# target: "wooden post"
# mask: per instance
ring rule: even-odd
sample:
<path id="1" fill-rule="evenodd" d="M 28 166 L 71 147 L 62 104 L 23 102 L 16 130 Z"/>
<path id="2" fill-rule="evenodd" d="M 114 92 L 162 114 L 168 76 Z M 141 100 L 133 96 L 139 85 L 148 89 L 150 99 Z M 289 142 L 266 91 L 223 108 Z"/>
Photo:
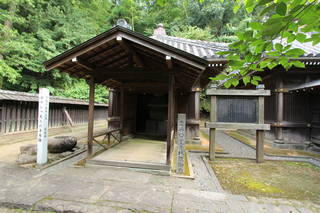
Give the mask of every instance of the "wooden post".
<path id="1" fill-rule="evenodd" d="M 88 118 L 88 134 L 87 139 L 88 139 L 87 143 L 88 149 L 88 156 L 92 155 L 93 134 L 94 122 L 94 100 L 95 86 L 94 77 L 91 77 L 89 80 L 89 101 Z"/>
<path id="2" fill-rule="evenodd" d="M 264 138 L 265 134 L 264 130 L 257 130 L 256 133 L 256 162 L 258 163 L 262 163 L 264 160 Z"/>
<path id="3" fill-rule="evenodd" d="M 277 124 L 280 124 L 283 120 L 283 105 L 284 99 L 283 95 L 284 95 L 282 90 L 283 88 L 283 81 L 281 76 L 279 76 L 279 78 L 277 82 L 277 90 L 278 90 L 276 94 L 277 112 Z M 276 127 L 276 142 L 281 143 L 283 143 L 283 132 L 282 127 Z"/>
<path id="4" fill-rule="evenodd" d="M 212 161 L 215 159 L 215 153 L 216 135 L 216 129 L 214 128 L 210 128 L 209 141 L 209 160 Z M 210 120 L 212 122 L 216 122 L 217 120 L 217 97 L 215 96 L 211 96 L 211 103 Z"/>
<path id="5" fill-rule="evenodd" d="M 198 144 L 200 144 L 200 139 L 199 135 L 200 123 L 200 94 L 201 90 L 200 85 L 196 85 L 198 86 L 192 90 L 194 93 L 194 119 L 199 122 L 198 123 L 195 127 L 196 127 L 195 135 L 193 139 L 193 143 Z"/>
<path id="6" fill-rule="evenodd" d="M 125 130 L 123 130 L 124 126 L 124 112 L 125 114 L 124 109 L 124 91 L 122 88 L 120 91 L 120 142 L 122 139 L 122 137 L 124 133 L 123 131 Z"/>
<path id="7" fill-rule="evenodd" d="M 170 74 L 169 76 L 168 91 L 168 113 L 167 132 L 167 150 L 166 161 L 167 165 L 170 165 L 171 152 L 172 146 L 172 132 L 173 128 L 172 123 L 174 110 L 173 106 L 174 102 L 174 75 Z"/>
<path id="8" fill-rule="evenodd" d="M 256 133 L 256 162 L 258 163 L 262 163 L 264 160 L 264 140 L 265 134 L 264 130 L 257 130 Z M 264 124 L 264 98 L 265 97 L 261 96 L 259 97 L 258 98 L 258 123 L 260 124 Z M 259 85 L 258 84 L 257 89 L 264 89 L 264 85 Z"/>

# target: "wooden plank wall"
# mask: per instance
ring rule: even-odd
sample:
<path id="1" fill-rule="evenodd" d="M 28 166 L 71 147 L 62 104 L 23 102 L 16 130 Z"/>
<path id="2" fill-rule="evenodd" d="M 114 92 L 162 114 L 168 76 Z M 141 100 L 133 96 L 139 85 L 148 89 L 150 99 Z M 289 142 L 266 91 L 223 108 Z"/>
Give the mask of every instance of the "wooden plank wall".
<path id="1" fill-rule="evenodd" d="M 38 102 L 5 101 L 1 101 L 0 106 L 0 134 L 5 134 L 15 132 L 25 131 L 32 130 L 36 129 L 38 124 Z M 82 105 L 72 105 L 54 104 L 50 104 L 49 117 L 49 128 L 56 127 L 67 126 L 68 124 L 66 117 L 63 112 L 63 107 L 66 107 L 75 125 L 82 124 L 87 122 L 88 114 L 88 106 Z M 100 120 L 107 119 L 107 107 L 99 107 L 95 106 L 95 120 Z"/>

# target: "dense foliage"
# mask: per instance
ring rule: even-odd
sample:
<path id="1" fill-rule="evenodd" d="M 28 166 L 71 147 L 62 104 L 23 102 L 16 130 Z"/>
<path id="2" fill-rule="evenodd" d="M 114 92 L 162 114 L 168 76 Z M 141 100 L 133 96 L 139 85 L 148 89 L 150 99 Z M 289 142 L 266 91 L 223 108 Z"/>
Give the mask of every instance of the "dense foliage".
<path id="1" fill-rule="evenodd" d="M 152 34 L 154 29 L 158 23 L 163 23 L 167 29 L 167 33 L 171 35 L 195 39 L 231 42 L 235 40 L 235 31 L 246 29 L 251 18 L 244 10 L 240 9 L 238 13 L 233 13 L 234 0 L 227 0 L 223 2 L 219 0 L 207 0 L 202 2 L 190 0 L 173 0 L 160 2 L 152 0 L 82 0 L 78 1 L 52 0 L 0 0 L 0 34 L 1 38 L 0 49 L 0 88 L 19 91 L 36 92 L 40 86 L 50 88 L 51 94 L 84 99 L 88 98 L 88 86 L 84 81 L 72 78 L 66 74 L 62 74 L 55 70 L 49 72 L 44 69 L 43 62 L 88 39 L 114 26 L 117 20 L 121 18 L 126 19 L 135 31 L 148 35 Z M 97 86 L 96 101 L 106 101 L 107 92 L 105 88 Z"/>
<path id="2" fill-rule="evenodd" d="M 237 85 L 241 79 L 245 83 L 257 84 L 261 80 L 254 72 L 272 68 L 280 64 L 288 69 L 292 66 L 303 67 L 302 63 L 291 59 L 295 58 L 301 54 L 301 50 L 290 50 L 290 42 L 296 40 L 303 42 L 311 41 L 315 44 L 320 42 L 319 30 L 320 20 L 319 5 L 316 0 L 177 0 L 75 0 L 68 1 L 61 0 L 0 0 L 0 88 L 5 89 L 32 92 L 36 92 L 40 86 L 49 88 L 52 94 L 84 99 L 88 99 L 88 85 L 82 80 L 78 80 L 54 70 L 49 72 L 44 69 L 42 62 L 114 26 L 117 20 L 121 18 L 127 20 L 134 30 L 150 36 L 158 23 L 163 23 L 169 35 L 195 39 L 225 42 L 231 42 L 231 52 L 223 52 L 230 60 L 229 69 L 214 80 L 223 80 L 226 86 Z M 106 101 L 107 91 L 104 87 L 97 86 L 96 101 Z M 287 39 L 288 44 L 272 43 L 271 40 L 278 38 Z M 268 57 L 263 57 L 266 52 Z"/>
<path id="3" fill-rule="evenodd" d="M 305 54 L 303 50 L 299 48 L 292 48 L 292 42 L 297 41 L 301 43 L 309 42 L 315 45 L 320 43 L 320 5 L 318 0 L 246 0 L 242 1 L 238 0 L 234 8 L 235 11 L 242 7 L 244 7 L 248 13 L 254 13 L 254 11 L 259 11 L 257 17 L 258 21 L 250 22 L 250 28 L 244 31 L 237 33 L 237 40 L 229 46 L 231 50 L 219 53 L 225 55 L 229 59 L 228 68 L 225 72 L 212 79 L 224 82 L 224 87 L 237 86 L 241 80 L 245 84 L 250 83 L 256 85 L 263 79 L 256 73 L 272 69 L 277 66 L 282 66 L 285 70 L 289 70 L 292 66 L 300 68 L 304 68 L 305 64 L 296 59 Z"/>

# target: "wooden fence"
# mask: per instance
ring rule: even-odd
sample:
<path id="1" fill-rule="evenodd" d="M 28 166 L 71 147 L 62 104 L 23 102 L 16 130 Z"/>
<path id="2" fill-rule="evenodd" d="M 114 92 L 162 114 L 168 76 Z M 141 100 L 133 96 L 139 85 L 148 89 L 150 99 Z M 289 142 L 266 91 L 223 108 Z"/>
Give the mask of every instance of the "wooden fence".
<path id="1" fill-rule="evenodd" d="M 38 102 L 17 101 L 7 100 L 2 100 L 0 103 L 0 134 L 5 134 L 14 132 L 25 131 L 33 130 L 37 128 L 38 120 Z M 66 112 L 68 113 L 74 125 L 87 123 L 88 113 L 88 105 L 79 105 L 54 103 L 50 103 L 49 114 L 49 128 L 70 125 L 70 123 L 67 118 Z M 107 106 L 95 106 L 95 120 L 102 120 L 107 119 Z"/>

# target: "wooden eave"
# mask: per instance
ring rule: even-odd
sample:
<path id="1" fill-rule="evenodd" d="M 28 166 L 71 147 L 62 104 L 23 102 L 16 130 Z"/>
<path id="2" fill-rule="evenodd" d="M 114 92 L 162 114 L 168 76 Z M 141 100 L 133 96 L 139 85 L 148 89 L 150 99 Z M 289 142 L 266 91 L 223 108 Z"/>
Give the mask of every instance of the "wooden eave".
<path id="1" fill-rule="evenodd" d="M 43 63 L 47 70 L 56 69 L 68 73 L 74 77 L 88 79 L 94 76 L 95 82 L 113 88 L 124 88 L 128 89 L 143 88 L 147 90 L 157 88 L 162 88 L 166 89 L 170 73 L 174 75 L 177 79 L 176 88 L 190 89 L 201 77 L 207 67 L 207 60 L 201 58 L 175 48 L 161 42 L 124 28 L 117 26 L 108 31 L 97 36 L 57 56 Z"/>

